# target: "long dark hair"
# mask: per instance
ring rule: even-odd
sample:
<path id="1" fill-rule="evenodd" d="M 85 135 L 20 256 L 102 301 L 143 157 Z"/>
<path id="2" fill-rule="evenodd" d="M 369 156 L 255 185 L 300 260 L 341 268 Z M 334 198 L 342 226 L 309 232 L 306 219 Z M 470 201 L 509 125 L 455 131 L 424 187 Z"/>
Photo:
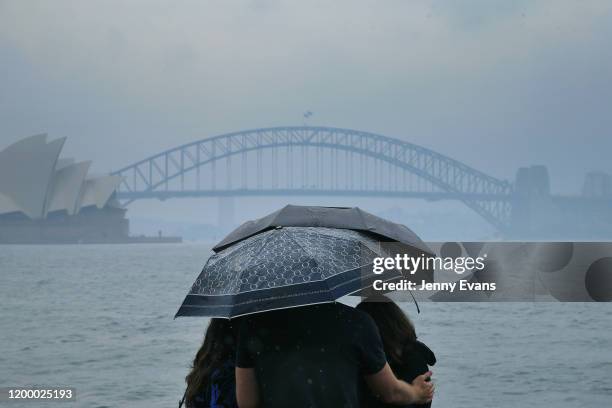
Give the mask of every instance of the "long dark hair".
<path id="1" fill-rule="evenodd" d="M 234 359 L 235 355 L 235 348 L 236 340 L 234 322 L 226 319 L 213 318 L 210 322 L 205 335 L 204 340 L 194 359 L 191 371 L 186 377 L 187 388 L 185 394 L 185 401 L 192 401 L 205 385 L 213 371 L 218 368 L 229 359 Z"/>
<path id="2" fill-rule="evenodd" d="M 357 309 L 365 312 L 371 316 L 375 322 L 379 330 L 385 351 L 391 363 L 401 363 L 403 352 L 406 346 L 416 341 L 417 337 L 413 324 L 408 317 L 397 304 L 387 297 L 383 295 L 376 295 L 362 301 L 361 303 L 357 305 Z"/>

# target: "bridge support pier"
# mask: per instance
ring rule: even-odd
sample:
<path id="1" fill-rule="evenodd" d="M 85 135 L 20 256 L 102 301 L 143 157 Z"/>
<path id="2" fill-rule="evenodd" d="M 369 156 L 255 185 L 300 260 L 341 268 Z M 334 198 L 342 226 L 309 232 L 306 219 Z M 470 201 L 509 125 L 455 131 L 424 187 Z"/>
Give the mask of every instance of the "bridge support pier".
<path id="1" fill-rule="evenodd" d="M 218 197 L 218 226 L 225 231 L 231 230 L 235 225 L 235 199 L 232 197 Z"/>

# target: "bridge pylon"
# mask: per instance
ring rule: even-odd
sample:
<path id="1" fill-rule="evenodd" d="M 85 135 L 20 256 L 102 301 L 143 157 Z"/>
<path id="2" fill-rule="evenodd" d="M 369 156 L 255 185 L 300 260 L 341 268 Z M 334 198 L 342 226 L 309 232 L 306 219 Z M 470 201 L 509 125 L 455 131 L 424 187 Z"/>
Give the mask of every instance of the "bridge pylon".
<path id="1" fill-rule="evenodd" d="M 235 227 L 235 201 L 234 197 L 230 196 L 223 196 L 218 198 L 218 218 L 217 225 L 224 231 L 228 231 Z"/>

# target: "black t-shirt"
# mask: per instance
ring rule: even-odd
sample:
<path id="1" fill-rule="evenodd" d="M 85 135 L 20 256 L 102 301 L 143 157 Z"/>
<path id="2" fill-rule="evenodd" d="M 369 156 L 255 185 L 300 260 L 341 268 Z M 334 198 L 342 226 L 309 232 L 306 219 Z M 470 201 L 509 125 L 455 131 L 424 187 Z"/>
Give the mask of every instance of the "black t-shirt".
<path id="1" fill-rule="evenodd" d="M 255 368 L 263 407 L 296 408 L 317 407 L 359 407 L 359 396 L 362 376 L 379 372 L 387 363 L 381 339 L 376 326 L 370 316 L 356 309 L 337 303 L 331 303 L 262 313 L 244 321 L 239 332 L 236 366 L 244 368 Z"/>

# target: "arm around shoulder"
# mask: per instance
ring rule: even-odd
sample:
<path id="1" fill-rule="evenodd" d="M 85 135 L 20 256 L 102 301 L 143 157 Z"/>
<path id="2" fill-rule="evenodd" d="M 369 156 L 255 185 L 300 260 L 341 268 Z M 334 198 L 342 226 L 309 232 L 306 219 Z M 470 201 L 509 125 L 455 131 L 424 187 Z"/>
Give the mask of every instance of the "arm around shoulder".
<path id="1" fill-rule="evenodd" d="M 384 402 L 390 404 L 407 404 L 416 403 L 420 404 L 428 402 L 432 400 L 433 396 L 434 386 L 426 380 L 431 376 L 431 372 L 426 373 L 416 378 L 411 385 L 396 378 L 388 363 L 380 370 L 374 374 L 365 376 L 366 383 L 373 393 Z"/>

